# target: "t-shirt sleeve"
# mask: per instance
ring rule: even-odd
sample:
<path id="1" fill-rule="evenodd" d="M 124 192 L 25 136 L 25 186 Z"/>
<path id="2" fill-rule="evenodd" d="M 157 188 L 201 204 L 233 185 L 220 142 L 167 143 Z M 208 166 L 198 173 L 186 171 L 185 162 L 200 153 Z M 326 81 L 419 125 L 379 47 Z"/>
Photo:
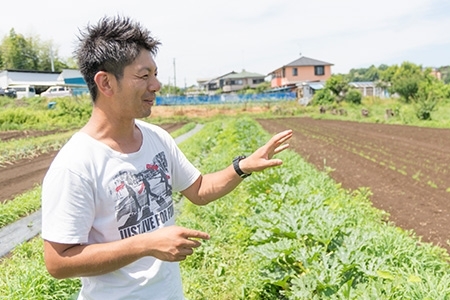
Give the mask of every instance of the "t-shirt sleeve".
<path id="1" fill-rule="evenodd" d="M 47 240 L 60 243 L 74 244 L 87 243 L 90 230 L 92 226 L 95 214 L 95 204 L 93 198 L 93 189 L 89 181 L 64 167 L 58 168 L 51 168 L 44 179 L 42 189 L 42 237 Z"/>
<path id="2" fill-rule="evenodd" d="M 188 160 L 184 154 L 179 148 L 171 136 L 168 142 L 169 146 L 171 155 L 171 172 L 173 177 L 172 180 L 173 190 L 177 192 L 185 190 L 195 182 L 202 173 Z"/>

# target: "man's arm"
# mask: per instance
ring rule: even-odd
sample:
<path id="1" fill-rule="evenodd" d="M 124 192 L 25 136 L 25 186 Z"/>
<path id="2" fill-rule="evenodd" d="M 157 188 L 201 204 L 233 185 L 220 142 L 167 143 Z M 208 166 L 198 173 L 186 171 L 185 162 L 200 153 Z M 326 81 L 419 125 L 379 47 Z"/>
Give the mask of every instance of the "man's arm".
<path id="1" fill-rule="evenodd" d="M 140 234 L 129 238 L 108 243 L 86 245 L 74 244 L 64 244 L 52 242 L 44 240 L 44 259 L 48 272 L 54 277 L 60 279 L 72 277 L 99 275 L 114 271 L 131 263 L 145 256 L 152 256 L 164 261 L 181 261 L 193 253 L 193 249 L 200 246 L 201 242 L 195 239 L 209 239 L 209 235 L 203 232 L 176 226 L 170 226 L 148 233 Z"/>
<path id="2" fill-rule="evenodd" d="M 201 176 L 189 187 L 181 193 L 193 203 L 199 205 L 205 205 L 213 201 L 222 197 L 232 191 L 243 179 L 237 174 L 232 165 L 226 168 L 217 172 Z M 243 173 L 248 174 L 255 172 L 261 171 L 267 168 L 282 165 L 281 159 L 273 159 L 274 155 L 288 148 L 290 144 L 285 144 L 292 136 L 292 130 L 286 130 L 275 135 L 263 146 L 258 149 L 252 154 L 239 162 L 239 166 Z"/>

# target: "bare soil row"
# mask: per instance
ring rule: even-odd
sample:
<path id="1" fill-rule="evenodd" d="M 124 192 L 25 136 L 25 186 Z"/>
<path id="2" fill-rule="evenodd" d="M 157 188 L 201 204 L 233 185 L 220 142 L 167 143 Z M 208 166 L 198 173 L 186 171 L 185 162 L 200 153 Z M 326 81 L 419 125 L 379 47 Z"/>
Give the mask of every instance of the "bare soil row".
<path id="1" fill-rule="evenodd" d="M 401 228 L 412 230 L 426 242 L 431 242 L 450 251 L 450 233 L 449 228 L 450 220 L 450 130 L 395 125 L 360 123 L 347 121 L 317 120 L 309 118 L 283 118 L 285 119 L 259 120 L 264 129 L 272 133 L 289 128 L 294 129 L 294 138 L 291 142 L 291 148 L 297 152 L 320 170 L 332 169 L 330 176 L 337 182 L 341 183 L 343 188 L 352 190 L 368 186 L 373 194 L 371 198 L 374 206 L 389 213 L 391 221 Z"/>

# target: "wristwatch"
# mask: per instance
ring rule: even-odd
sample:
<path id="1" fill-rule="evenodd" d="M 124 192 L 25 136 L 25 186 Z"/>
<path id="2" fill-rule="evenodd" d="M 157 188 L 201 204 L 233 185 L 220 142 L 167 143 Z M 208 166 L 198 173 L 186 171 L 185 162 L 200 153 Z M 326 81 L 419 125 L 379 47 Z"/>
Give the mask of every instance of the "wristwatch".
<path id="1" fill-rule="evenodd" d="M 233 165 L 234 169 L 238 175 L 242 178 L 245 178 L 251 175 L 252 173 L 247 174 L 242 171 L 239 166 L 239 162 L 247 157 L 243 155 L 239 156 L 238 156 L 233 159 Z"/>

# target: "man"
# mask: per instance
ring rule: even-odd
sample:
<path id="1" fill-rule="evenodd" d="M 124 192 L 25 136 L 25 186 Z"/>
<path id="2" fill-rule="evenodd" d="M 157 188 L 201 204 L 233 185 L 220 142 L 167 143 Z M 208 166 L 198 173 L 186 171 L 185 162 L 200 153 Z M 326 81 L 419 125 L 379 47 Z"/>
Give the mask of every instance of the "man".
<path id="1" fill-rule="evenodd" d="M 50 274 L 57 278 L 80 277 L 83 283 L 78 299 L 184 299 L 178 262 L 183 260 L 201 245 L 199 239 L 210 239 L 209 234 L 175 225 L 172 192 L 178 191 L 195 204 L 204 205 L 225 195 L 234 189 L 245 177 L 253 172 L 280 165 L 282 161 L 271 157 L 289 147 L 285 142 L 292 137 L 292 130 L 281 132 L 247 158 L 239 157 L 225 169 L 212 174 L 203 175 L 187 160 L 168 133 L 160 128 L 137 119 L 149 116 L 160 84 L 157 78 L 157 67 L 153 58 L 159 44 L 139 23 L 124 17 L 105 17 L 81 34 L 77 57 L 80 69 L 87 83 L 93 102 L 93 109 L 91 117 L 87 124 L 68 141 L 55 158 L 44 179 L 42 195 L 44 254 L 46 266 Z"/>

